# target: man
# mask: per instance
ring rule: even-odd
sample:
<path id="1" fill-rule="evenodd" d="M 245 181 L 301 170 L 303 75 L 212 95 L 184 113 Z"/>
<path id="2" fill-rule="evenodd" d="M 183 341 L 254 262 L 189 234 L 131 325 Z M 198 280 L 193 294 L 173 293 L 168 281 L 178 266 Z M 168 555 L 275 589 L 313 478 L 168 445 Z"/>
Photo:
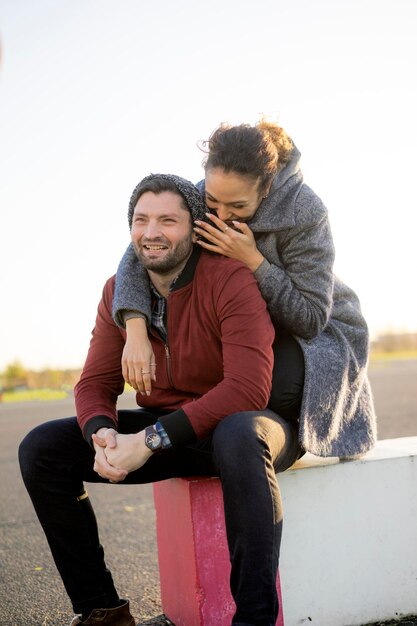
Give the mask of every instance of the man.
<path id="1" fill-rule="evenodd" d="M 227 533 L 232 563 L 231 588 L 236 604 L 235 625 L 273 626 L 278 613 L 275 585 L 281 533 L 281 506 L 274 471 L 288 467 L 295 459 L 298 450 L 295 430 L 267 408 L 271 382 L 273 327 L 251 271 L 241 263 L 205 252 L 194 244 L 193 219 L 201 219 L 206 209 L 193 183 L 172 175 L 149 175 L 134 190 L 129 214 L 132 242 L 148 274 L 153 300 L 152 327 L 148 330 L 158 374 L 150 392 L 136 395 L 140 410 L 116 411 L 116 402 L 124 387 L 121 362 L 126 332 L 118 328 L 111 317 L 114 277 L 105 284 L 85 366 L 75 390 L 77 417 L 58 420 L 38 426 L 22 442 L 19 453 L 23 478 L 47 537 L 54 558 L 76 613 L 71 625 L 135 626 L 126 600 L 120 600 L 105 562 L 93 510 L 82 483 L 86 482 L 141 483 L 152 482 L 176 476 L 199 475 L 219 475 L 222 482 Z"/>

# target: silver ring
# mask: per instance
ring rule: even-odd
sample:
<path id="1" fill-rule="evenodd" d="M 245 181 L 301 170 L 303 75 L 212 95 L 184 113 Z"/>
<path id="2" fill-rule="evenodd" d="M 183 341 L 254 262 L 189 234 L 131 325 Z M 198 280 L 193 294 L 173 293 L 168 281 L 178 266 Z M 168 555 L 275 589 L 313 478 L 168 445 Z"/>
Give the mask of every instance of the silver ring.
<path id="1" fill-rule="evenodd" d="M 229 231 L 229 226 L 226 226 L 226 227 L 223 232 L 225 233 L 228 229 Z"/>

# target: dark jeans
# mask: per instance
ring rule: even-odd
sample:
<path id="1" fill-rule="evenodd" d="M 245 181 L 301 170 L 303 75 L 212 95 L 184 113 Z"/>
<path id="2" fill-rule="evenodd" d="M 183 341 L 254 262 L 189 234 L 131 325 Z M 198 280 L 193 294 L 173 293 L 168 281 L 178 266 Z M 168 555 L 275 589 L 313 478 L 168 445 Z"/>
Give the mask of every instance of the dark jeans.
<path id="1" fill-rule="evenodd" d="M 287 469 L 298 455 L 297 431 L 293 425 L 269 410 L 260 412 L 243 412 L 228 416 L 219 424 L 210 438 L 196 444 L 174 450 L 170 449 L 154 456 L 141 468 L 129 474 L 123 483 L 132 484 L 153 482 L 172 477 L 195 475 L 219 475 L 222 484 L 227 535 L 232 565 L 230 588 L 238 608 L 232 622 L 257 626 L 274 626 L 278 613 L 278 604 L 275 583 L 278 565 L 282 526 L 282 511 L 280 495 L 275 473 Z M 94 450 L 84 441 L 75 418 L 67 418 L 47 422 L 37 427 L 26 436 L 18 451 L 23 478 L 48 541 L 54 558 L 75 612 L 87 614 L 94 608 L 117 605 L 118 596 L 113 584 L 112 577 L 105 564 L 103 550 L 100 544 L 94 511 L 84 489 L 84 482 L 108 482 L 93 471 Z M 140 409 L 132 411 L 119 411 L 119 432 L 124 433 L 137 432 L 157 419 L 159 413 Z"/>
<path id="2" fill-rule="evenodd" d="M 304 382 L 304 359 L 300 344 L 290 335 L 278 334 L 273 346 L 274 356 L 274 365 L 272 383 L 272 390 L 268 407 L 287 420 L 297 424 L 302 401 Z"/>

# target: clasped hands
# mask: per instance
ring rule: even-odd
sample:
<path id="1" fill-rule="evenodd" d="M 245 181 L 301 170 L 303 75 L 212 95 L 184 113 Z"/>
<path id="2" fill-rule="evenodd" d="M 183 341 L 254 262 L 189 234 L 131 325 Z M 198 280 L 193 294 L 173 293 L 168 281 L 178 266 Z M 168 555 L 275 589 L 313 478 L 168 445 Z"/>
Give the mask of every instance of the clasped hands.
<path id="1" fill-rule="evenodd" d="M 145 444 L 145 431 L 143 430 L 137 433 L 124 435 L 111 428 L 102 427 L 92 437 L 95 453 L 94 469 L 101 477 L 109 480 L 114 483 L 119 482 L 125 479 L 127 474 L 143 466 L 153 453 Z"/>

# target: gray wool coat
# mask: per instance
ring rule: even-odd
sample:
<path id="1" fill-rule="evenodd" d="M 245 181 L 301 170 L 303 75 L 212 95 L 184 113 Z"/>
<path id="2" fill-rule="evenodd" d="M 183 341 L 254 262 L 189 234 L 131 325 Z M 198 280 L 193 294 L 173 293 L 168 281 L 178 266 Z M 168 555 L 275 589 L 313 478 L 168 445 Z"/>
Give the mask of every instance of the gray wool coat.
<path id="1" fill-rule="evenodd" d="M 254 235 L 257 246 L 266 259 L 255 274 L 275 327 L 284 329 L 295 337 L 303 350 L 305 365 L 304 391 L 299 423 L 300 444 L 306 450 L 320 456 L 350 457 L 363 454 L 374 446 L 376 438 L 376 419 L 367 373 L 369 342 L 368 330 L 356 294 L 333 274 L 334 249 L 327 211 L 320 199 L 304 182 L 299 166 L 300 152 L 294 147 L 291 161 L 277 174 L 269 192 L 248 224 Z M 118 269 L 113 311 L 116 322 L 123 326 L 123 309 L 141 311 L 150 319 L 150 300 L 147 276 L 130 245 Z M 197 185 L 204 193 L 204 180 Z M 138 284 L 144 287 L 138 290 Z"/>

